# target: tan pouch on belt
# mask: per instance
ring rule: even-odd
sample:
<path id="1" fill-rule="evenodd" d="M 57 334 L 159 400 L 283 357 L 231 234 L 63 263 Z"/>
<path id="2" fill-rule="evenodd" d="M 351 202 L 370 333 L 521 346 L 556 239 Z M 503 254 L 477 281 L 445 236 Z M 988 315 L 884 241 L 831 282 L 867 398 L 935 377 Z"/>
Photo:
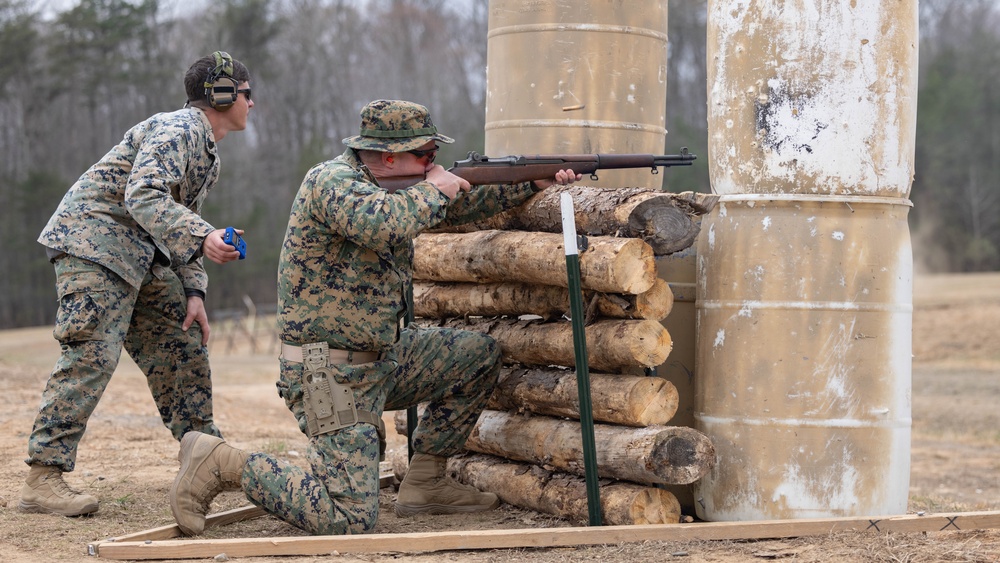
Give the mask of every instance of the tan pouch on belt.
<path id="1" fill-rule="evenodd" d="M 303 345 L 303 371 L 304 409 L 307 421 L 307 430 L 310 437 L 328 434 L 345 427 L 351 426 L 359 422 L 357 407 L 352 387 L 336 382 L 328 365 L 329 357 L 329 348 L 326 342 Z"/>

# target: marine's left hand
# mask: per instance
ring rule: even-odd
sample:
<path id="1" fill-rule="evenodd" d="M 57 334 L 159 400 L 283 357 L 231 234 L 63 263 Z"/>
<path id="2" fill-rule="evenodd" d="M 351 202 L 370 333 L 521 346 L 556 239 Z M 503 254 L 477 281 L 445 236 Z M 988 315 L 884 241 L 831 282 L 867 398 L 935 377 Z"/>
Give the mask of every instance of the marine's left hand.
<path id="1" fill-rule="evenodd" d="M 205 308 L 203 298 L 196 296 L 189 296 L 187 299 L 187 313 L 182 325 L 182 330 L 186 332 L 194 322 L 197 322 L 201 328 L 202 336 L 202 346 L 207 345 L 209 338 L 210 329 Z"/>
<path id="2" fill-rule="evenodd" d="M 570 169 L 565 169 L 557 172 L 554 178 L 534 181 L 535 186 L 540 190 L 543 190 L 553 185 L 567 185 L 581 180 L 584 175 L 575 173 Z"/>

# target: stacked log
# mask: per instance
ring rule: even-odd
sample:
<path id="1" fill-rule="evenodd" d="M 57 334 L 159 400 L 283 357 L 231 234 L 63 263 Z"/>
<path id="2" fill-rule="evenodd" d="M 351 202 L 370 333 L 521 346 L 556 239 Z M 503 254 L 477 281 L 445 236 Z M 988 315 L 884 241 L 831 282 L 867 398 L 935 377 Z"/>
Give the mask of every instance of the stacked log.
<path id="1" fill-rule="evenodd" d="M 524 282 L 534 284 L 568 287 L 567 276 L 552 276 L 561 269 L 565 269 L 565 253 L 563 249 L 563 235 L 553 233 L 490 230 L 464 234 L 434 233 L 422 234 L 415 239 L 414 278 L 427 281 L 470 282 Z M 581 286 L 591 290 L 611 293 L 640 294 L 651 289 L 656 278 L 652 247 L 638 239 L 630 239 L 607 236 L 595 236 L 588 239 L 588 249 L 580 256 Z"/>
<path id="2" fill-rule="evenodd" d="M 515 462 L 481 453 L 449 458 L 447 468 L 450 474 L 457 475 L 465 482 L 481 490 L 492 490 L 506 503 L 543 513 L 558 515 L 572 521 L 581 522 L 587 521 L 589 514 L 585 480 L 579 477 L 552 471 L 539 466 Z M 607 525 L 659 524 L 666 522 L 678 522 L 681 516 L 679 504 L 674 496 L 665 490 L 621 481 L 601 480 L 599 488 L 599 495 L 602 511 L 602 522 Z M 406 472 L 406 454 L 398 449 L 392 460 L 394 473 L 399 476 Z"/>
<path id="3" fill-rule="evenodd" d="M 690 247 L 698 230 L 693 217 L 711 209 L 713 198 L 689 194 L 668 194 L 645 189 L 608 190 L 581 186 L 557 186 L 541 192 L 523 206 L 474 226 L 422 234 L 415 241 L 414 272 L 414 311 L 418 325 L 460 328 L 489 334 L 500 343 L 504 365 L 497 388 L 465 447 L 471 454 L 449 460 L 449 470 L 462 481 L 495 493 L 508 503 L 577 521 L 586 520 L 587 509 L 578 395 L 567 277 L 558 202 L 561 193 L 571 193 L 576 208 L 578 233 L 586 236 L 586 246 L 580 255 L 581 284 L 586 304 L 586 335 L 597 458 L 604 523 L 613 524 L 676 523 L 681 516 L 678 501 L 664 486 L 690 484 L 705 475 L 714 463 L 714 447 L 704 435 L 688 427 L 667 426 L 678 405 L 677 391 L 669 381 L 648 375 L 668 358 L 672 340 L 661 322 L 669 313 L 674 299 L 667 283 L 656 277 L 655 256 Z M 405 415 L 396 413 L 397 432 L 406 433 Z M 399 477 L 405 472 L 405 458 L 394 462 Z"/>
<path id="4" fill-rule="evenodd" d="M 492 217 L 482 222 L 440 229 L 450 232 L 471 232 L 483 230 L 511 230 L 553 232 L 561 232 L 560 198 L 562 193 L 569 193 L 574 201 L 575 223 L 580 234 L 593 235 L 609 235 L 643 239 L 657 255 L 666 255 L 692 246 L 699 229 L 692 216 L 702 215 L 710 211 L 718 201 L 717 195 L 691 193 L 673 194 L 641 188 L 627 188 L 609 190 L 577 185 L 549 187 L 518 208 Z"/>
<path id="5" fill-rule="evenodd" d="M 521 283 L 442 283 L 415 281 L 414 286 L 414 296 L 417 306 L 416 315 L 427 318 L 519 316 L 529 314 L 552 320 L 565 314 L 569 301 L 568 289 L 558 286 Z M 673 295 L 666 281 L 656 277 L 650 290 L 634 295 L 584 291 L 583 301 L 588 304 L 589 316 L 596 314 L 602 317 L 623 319 L 627 318 L 662 319 L 668 315 L 673 305 Z"/>
<path id="6" fill-rule="evenodd" d="M 555 365 L 575 367 L 576 361 L 574 352 L 572 326 L 569 322 L 540 322 L 536 319 L 498 318 L 476 318 L 439 319 L 436 325 L 478 331 L 491 335 L 499 342 L 503 354 L 508 361 L 530 365 Z M 587 327 L 586 336 L 589 366 L 594 369 L 613 372 L 639 368 L 653 368 L 666 360 L 671 348 L 671 340 L 669 334 L 660 322 L 647 319 L 599 319 Z"/>
<path id="7" fill-rule="evenodd" d="M 679 398 L 675 387 L 664 379 L 653 377 L 589 373 L 593 418 L 597 422 L 638 427 L 667 424 L 677 411 Z M 504 367 L 501 371 L 498 386 L 487 405 L 489 409 L 523 414 L 528 413 L 579 419 L 578 390 L 575 370 L 547 368 Z"/>
<path id="8" fill-rule="evenodd" d="M 710 456 L 715 453 L 712 444 L 704 435 L 688 427 L 650 426 L 642 428 L 629 428 L 595 423 L 594 427 L 597 467 L 600 475 L 615 479 L 650 484 L 689 484 L 701 477 L 711 467 Z M 465 446 L 470 450 L 534 464 L 585 477 L 584 458 L 579 421 L 543 416 L 526 417 L 506 412 L 485 410 Z M 406 430 L 404 417 L 395 415 L 397 432 Z"/>

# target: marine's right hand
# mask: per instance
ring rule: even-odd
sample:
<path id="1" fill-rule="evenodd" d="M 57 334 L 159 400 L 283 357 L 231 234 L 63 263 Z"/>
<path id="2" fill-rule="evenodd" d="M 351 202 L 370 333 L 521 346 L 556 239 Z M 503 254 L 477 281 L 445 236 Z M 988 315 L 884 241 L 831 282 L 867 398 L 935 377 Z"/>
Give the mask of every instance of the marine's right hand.
<path id="1" fill-rule="evenodd" d="M 225 229 L 218 229 L 208 234 L 203 241 L 202 248 L 203 255 L 213 262 L 220 264 L 239 259 L 240 254 L 234 247 L 224 242 L 223 237 L 225 233 Z M 242 236 L 244 231 L 236 228 L 236 232 Z"/>
<path id="2" fill-rule="evenodd" d="M 425 180 L 431 182 L 436 188 L 450 199 L 454 199 L 460 191 L 468 192 L 471 188 L 470 182 L 450 172 L 439 165 L 435 165 L 427 171 Z"/>

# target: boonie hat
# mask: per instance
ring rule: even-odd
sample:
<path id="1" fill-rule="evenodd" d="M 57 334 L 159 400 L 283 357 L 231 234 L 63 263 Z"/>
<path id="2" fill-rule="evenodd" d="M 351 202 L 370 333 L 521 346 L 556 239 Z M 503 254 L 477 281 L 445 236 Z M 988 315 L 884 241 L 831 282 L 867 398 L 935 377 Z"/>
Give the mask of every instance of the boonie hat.
<path id="1" fill-rule="evenodd" d="M 384 152 L 401 152 L 416 149 L 433 140 L 445 143 L 453 143 L 454 139 L 438 133 L 425 106 L 411 102 L 398 100 L 376 100 L 366 105 L 361 112 L 360 134 L 343 139 L 343 143 L 351 148 L 372 150 Z"/>

